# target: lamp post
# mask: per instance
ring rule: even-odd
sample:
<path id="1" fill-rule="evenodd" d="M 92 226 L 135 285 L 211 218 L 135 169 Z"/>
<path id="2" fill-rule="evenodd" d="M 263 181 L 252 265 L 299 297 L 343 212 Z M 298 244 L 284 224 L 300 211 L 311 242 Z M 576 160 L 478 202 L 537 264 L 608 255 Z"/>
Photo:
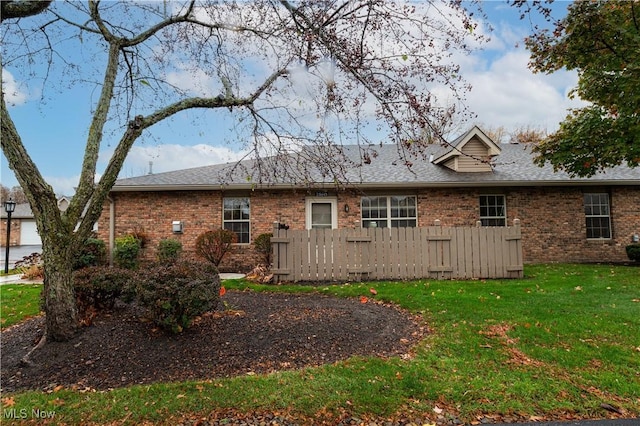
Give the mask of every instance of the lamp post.
<path id="1" fill-rule="evenodd" d="M 9 250 L 10 240 L 11 218 L 11 214 L 15 211 L 16 203 L 11 198 L 4 203 L 4 208 L 7 214 L 7 226 L 6 245 L 5 260 L 5 264 L 4 273 L 8 275 L 9 265 Z"/>

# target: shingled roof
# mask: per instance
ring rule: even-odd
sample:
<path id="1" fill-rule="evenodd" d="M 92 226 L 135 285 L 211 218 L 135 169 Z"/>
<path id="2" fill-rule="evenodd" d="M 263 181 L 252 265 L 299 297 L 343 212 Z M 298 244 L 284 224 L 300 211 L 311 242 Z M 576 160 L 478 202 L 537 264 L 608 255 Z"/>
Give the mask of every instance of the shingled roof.
<path id="1" fill-rule="evenodd" d="M 420 157 L 412 160 L 412 167 L 407 167 L 403 161 L 399 161 L 399 154 L 396 145 L 384 145 L 371 147 L 376 153 L 369 162 L 361 162 L 362 148 L 356 145 L 345 145 L 343 149 L 346 157 L 352 159 L 356 166 L 347 168 L 346 175 L 348 182 L 345 186 L 370 187 L 457 187 L 482 186 L 611 185 L 640 185 L 640 168 L 633 169 L 625 166 L 619 166 L 597 174 L 588 178 L 573 178 L 563 171 L 554 171 L 550 165 L 540 167 L 534 164 L 530 145 L 500 144 L 501 153 L 493 159 L 492 171 L 479 173 L 460 173 L 429 161 L 433 154 L 442 154 L 442 147 L 435 145 L 427 147 Z M 260 184 L 252 160 L 247 160 L 239 163 L 226 163 L 141 176 L 118 180 L 113 188 L 115 192 L 128 191 L 187 190 L 210 189 L 243 189 L 321 186 L 330 186 L 334 183 L 328 178 L 322 178 L 320 172 L 314 174 L 318 179 L 311 183 L 302 184 L 293 180 L 278 180 L 271 182 Z"/>

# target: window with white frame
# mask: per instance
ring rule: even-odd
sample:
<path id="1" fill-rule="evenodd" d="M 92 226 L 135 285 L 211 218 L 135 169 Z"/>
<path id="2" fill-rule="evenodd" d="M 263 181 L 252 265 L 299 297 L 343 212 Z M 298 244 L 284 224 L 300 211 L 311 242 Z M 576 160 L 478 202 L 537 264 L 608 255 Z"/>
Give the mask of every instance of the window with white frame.
<path id="1" fill-rule="evenodd" d="M 250 243 L 250 205 L 249 198 L 241 197 L 236 198 L 223 198 L 223 228 L 234 232 L 237 236 L 237 243 Z"/>
<path id="2" fill-rule="evenodd" d="M 376 196 L 374 197 L 362 197 L 361 202 L 362 228 L 380 227 L 417 227 L 417 201 L 415 196 Z"/>
<path id="3" fill-rule="evenodd" d="M 609 195 L 606 193 L 586 193 L 584 196 L 584 208 L 586 224 L 586 234 L 588 239 L 611 239 L 610 207 L 609 202 Z"/>
<path id="4" fill-rule="evenodd" d="M 504 195 L 480 195 L 479 201 L 480 207 L 480 221 L 482 226 L 506 226 L 506 203 Z"/>

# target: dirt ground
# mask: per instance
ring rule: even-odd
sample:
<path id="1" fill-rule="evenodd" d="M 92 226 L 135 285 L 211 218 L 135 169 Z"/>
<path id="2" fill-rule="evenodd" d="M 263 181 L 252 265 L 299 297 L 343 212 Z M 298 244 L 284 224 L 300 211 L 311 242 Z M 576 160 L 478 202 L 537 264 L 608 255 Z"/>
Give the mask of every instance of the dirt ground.
<path id="1" fill-rule="evenodd" d="M 392 306 L 353 299 L 343 299 L 317 295 L 298 295 L 228 291 L 222 299 L 227 303 L 214 313 L 202 316 L 193 327 L 178 335 L 170 335 L 154 327 L 136 307 L 123 304 L 97 317 L 92 324 L 68 342 L 47 344 L 32 355 L 33 366 L 21 367 L 19 361 L 36 343 L 41 335 L 44 322 L 42 317 L 31 319 L 2 332 L 1 377 L 2 392 L 29 389 L 51 389 L 60 386 L 82 389 L 108 389 L 137 384 L 190 380 L 200 380 L 293 369 L 331 363 L 356 355 L 389 356 L 407 354 L 412 346 L 424 335 L 424 327 L 409 314 Z"/>

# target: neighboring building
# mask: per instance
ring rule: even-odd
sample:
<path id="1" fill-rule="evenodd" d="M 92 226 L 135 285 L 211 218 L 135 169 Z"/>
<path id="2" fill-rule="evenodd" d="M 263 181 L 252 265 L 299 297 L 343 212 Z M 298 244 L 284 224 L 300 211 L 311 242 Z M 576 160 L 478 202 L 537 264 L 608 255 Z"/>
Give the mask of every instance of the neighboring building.
<path id="1" fill-rule="evenodd" d="M 38 232 L 36 222 L 29 203 L 22 203 L 16 205 L 15 211 L 12 213 L 11 222 L 10 246 L 22 246 L 29 245 L 38 246 L 42 245 L 42 241 Z M 0 235 L 2 235 L 2 245 L 6 244 L 6 225 L 7 213 L 0 206 Z M 62 212 L 68 207 L 70 198 L 64 196 L 58 199 L 58 206 Z"/>
<path id="2" fill-rule="evenodd" d="M 146 256 L 152 259 L 159 240 L 173 237 L 181 241 L 186 252 L 193 252 L 196 236 L 208 230 L 226 228 L 236 232 L 239 242 L 234 253 L 225 259 L 222 270 L 247 271 L 258 262 L 250 242 L 260 234 L 271 232 L 275 223 L 287 224 L 291 229 L 428 226 L 438 218 L 443 226 L 512 226 L 514 219 L 519 219 L 522 227 L 522 243 L 525 262 L 626 262 L 625 247 L 640 230 L 640 168 L 617 167 L 590 178 L 570 178 L 565 172 L 554 172 L 550 166 L 540 167 L 533 164 L 530 145 L 496 144 L 479 129 L 475 127 L 451 143 L 453 148 L 445 149 L 438 145 L 429 146 L 422 159 L 415 159 L 411 168 L 399 161 L 397 147 L 393 145 L 374 146 L 375 158 L 362 162 L 360 147 L 344 146 L 345 151 L 359 166 L 348 171 L 350 183 L 339 190 L 330 182 L 301 185 L 290 182 L 282 182 L 260 185 L 247 178 L 252 163 L 216 165 L 118 180 L 112 190 L 99 223 L 99 235 L 112 247 L 115 238 L 130 232 L 143 230 L 149 237 Z M 244 171 L 227 175 L 231 169 Z"/>
<path id="3" fill-rule="evenodd" d="M 12 214 L 11 221 L 11 225 L 10 246 L 27 245 L 41 245 L 41 239 L 38 233 L 35 219 L 28 203 L 17 204 L 15 210 Z M 0 234 L 2 237 L 2 245 L 4 246 L 6 242 L 6 237 L 7 213 L 2 209 L 0 213 L 1 220 Z"/>

